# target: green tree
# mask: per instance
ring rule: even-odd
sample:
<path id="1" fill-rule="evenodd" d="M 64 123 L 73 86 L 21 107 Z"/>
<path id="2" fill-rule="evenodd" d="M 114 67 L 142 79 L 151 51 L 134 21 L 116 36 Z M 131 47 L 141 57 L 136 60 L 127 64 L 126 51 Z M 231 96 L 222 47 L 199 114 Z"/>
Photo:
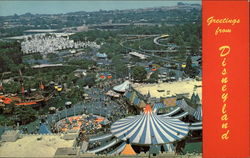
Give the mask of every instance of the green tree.
<path id="1" fill-rule="evenodd" d="M 42 59 L 42 55 L 38 53 L 35 53 L 33 56 L 34 59 L 37 60 L 41 60 Z"/>
<path id="2" fill-rule="evenodd" d="M 152 73 L 149 80 L 147 81 L 152 82 L 157 82 L 159 78 L 159 76 L 158 78 L 159 73 L 160 72 L 156 71 Z"/>
<path id="3" fill-rule="evenodd" d="M 6 93 L 13 93 L 20 92 L 21 88 L 20 90 L 20 83 L 18 82 L 10 82 L 12 83 L 7 83 L 3 84 L 4 90 Z"/>
<path id="4" fill-rule="evenodd" d="M 190 39 L 192 39 L 191 42 L 191 54 L 193 55 L 197 55 L 199 53 L 200 43 L 197 37 L 195 36 L 194 36 Z"/>
<path id="5" fill-rule="evenodd" d="M 122 57 L 121 55 L 113 55 L 111 61 L 112 59 L 112 65 L 113 63 L 112 70 L 116 73 L 114 74 L 118 77 L 123 77 L 127 76 L 128 69 L 125 62 Z"/>
<path id="6" fill-rule="evenodd" d="M 178 48 L 177 47 L 179 54 L 183 54 L 182 55 L 186 53 L 186 48 L 184 42 L 181 42 Z"/>
<path id="7" fill-rule="evenodd" d="M 132 73 L 131 74 L 133 79 L 137 80 L 141 82 L 145 79 L 146 79 L 147 72 L 144 67 L 140 66 L 136 66 L 132 68 Z"/>
<path id="8" fill-rule="evenodd" d="M 173 77 L 177 76 L 175 75 L 177 74 L 173 71 L 170 71 L 168 74 L 168 76 Z"/>
<path id="9" fill-rule="evenodd" d="M 87 69 L 91 66 L 96 65 L 96 62 L 91 60 L 86 59 L 83 59 L 79 60 L 72 60 L 68 62 L 68 64 L 73 65 L 79 66 L 79 67 L 83 69 Z"/>
<path id="10" fill-rule="evenodd" d="M 87 86 L 87 85 L 91 87 L 95 85 L 96 81 L 95 83 L 95 74 L 89 74 L 85 77 L 84 78 L 84 84 L 82 85 L 86 86 Z"/>
<path id="11" fill-rule="evenodd" d="M 192 78 L 194 78 L 196 74 L 197 73 L 195 68 L 193 67 L 192 66 L 192 61 L 191 56 L 188 56 L 187 60 L 186 61 L 186 65 L 185 70 L 184 70 L 187 75 Z"/>
<path id="12" fill-rule="evenodd" d="M 22 62 L 22 55 L 20 43 L 16 42 L 0 42 L 0 72 L 16 70 L 17 65 L 21 64 Z"/>
<path id="13" fill-rule="evenodd" d="M 60 56 L 54 53 L 50 53 L 48 54 L 47 55 L 48 60 L 52 62 L 56 62 L 58 59 L 59 57 Z"/>
<path id="14" fill-rule="evenodd" d="M 22 125 L 28 124 L 29 123 L 35 121 L 36 117 L 36 109 L 35 111 L 32 107 L 28 106 L 24 106 L 26 107 L 16 107 L 13 114 L 16 117 L 14 117 L 16 122 L 18 122 Z"/>

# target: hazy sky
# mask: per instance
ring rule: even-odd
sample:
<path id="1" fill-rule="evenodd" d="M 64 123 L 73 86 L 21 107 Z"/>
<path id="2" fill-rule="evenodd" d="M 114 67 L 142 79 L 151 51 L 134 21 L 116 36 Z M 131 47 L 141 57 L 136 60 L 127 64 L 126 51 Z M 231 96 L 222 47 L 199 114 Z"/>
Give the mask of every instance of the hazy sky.
<path id="1" fill-rule="evenodd" d="M 48 1 L 44 0 L 46 1 L 0 1 L 0 16 L 12 15 L 16 13 L 17 14 L 23 14 L 29 12 L 34 14 L 38 13 L 39 14 L 48 14 L 65 13 L 79 11 L 96 11 L 101 9 L 104 10 L 126 9 L 144 8 L 162 6 L 169 6 L 176 5 L 178 1 L 92 1 L 65 1 L 67 0 L 61 1 Z M 186 1 L 188 2 L 183 1 L 186 3 L 196 3 L 201 4 L 201 1 Z"/>

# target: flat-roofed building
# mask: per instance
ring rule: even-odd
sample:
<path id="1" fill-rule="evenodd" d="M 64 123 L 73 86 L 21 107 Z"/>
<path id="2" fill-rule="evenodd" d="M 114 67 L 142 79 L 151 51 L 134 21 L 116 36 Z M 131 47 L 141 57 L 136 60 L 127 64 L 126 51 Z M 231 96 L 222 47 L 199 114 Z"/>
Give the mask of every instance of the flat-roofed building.
<path id="1" fill-rule="evenodd" d="M 55 154 L 58 148 L 72 148 L 75 142 L 75 140 L 66 140 L 60 135 L 56 135 L 53 134 L 49 135 L 20 135 L 20 139 L 16 139 L 16 141 L 12 142 L 1 142 L 0 147 L 0 157 L 54 157 Z"/>
<path id="2" fill-rule="evenodd" d="M 9 131 L 5 131 L 1 137 L 1 141 L 6 142 L 14 142 L 18 139 L 20 135 L 18 130 L 7 130 Z"/>
<path id="3" fill-rule="evenodd" d="M 162 98 L 176 96 L 185 94 L 186 97 L 190 99 L 194 91 L 198 94 L 199 98 L 202 98 L 202 83 L 201 81 L 191 80 L 184 80 L 186 81 L 167 82 L 163 83 L 151 84 L 133 84 L 132 87 L 136 90 L 143 95 L 148 95 L 146 94 L 150 93 L 151 97 Z"/>

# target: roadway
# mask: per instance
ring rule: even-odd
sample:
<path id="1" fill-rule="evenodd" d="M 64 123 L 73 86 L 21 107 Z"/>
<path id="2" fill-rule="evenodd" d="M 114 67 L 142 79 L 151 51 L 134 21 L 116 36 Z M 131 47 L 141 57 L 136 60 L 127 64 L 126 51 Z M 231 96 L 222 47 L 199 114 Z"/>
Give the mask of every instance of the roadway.
<path id="1" fill-rule="evenodd" d="M 161 36 L 157 35 L 123 35 L 125 34 L 119 36 L 128 37 L 136 37 L 138 38 L 128 40 L 128 39 L 125 40 L 120 42 L 120 45 L 124 48 L 130 51 L 133 51 L 138 52 L 144 55 L 151 57 L 155 57 L 159 59 L 160 60 L 166 61 L 174 63 L 182 63 L 182 62 L 171 59 L 168 57 L 162 57 L 154 54 L 157 53 L 161 52 L 164 53 L 170 53 L 177 52 L 177 50 L 147 50 L 140 47 L 142 46 L 139 46 L 139 49 L 136 49 L 126 46 L 125 43 L 128 42 L 148 39 L 154 37 L 155 37 L 153 41 L 154 43 L 158 45 L 160 45 L 156 43 L 160 43 L 157 41 L 159 40 Z"/>

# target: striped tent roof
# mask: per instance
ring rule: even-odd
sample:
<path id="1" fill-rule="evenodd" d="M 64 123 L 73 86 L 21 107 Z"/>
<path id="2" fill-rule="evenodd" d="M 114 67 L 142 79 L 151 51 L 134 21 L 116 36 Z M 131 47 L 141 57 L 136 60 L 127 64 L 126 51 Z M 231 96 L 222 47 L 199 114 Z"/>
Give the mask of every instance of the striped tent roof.
<path id="1" fill-rule="evenodd" d="M 126 142 L 124 142 L 115 149 L 108 153 L 109 155 L 113 155 L 121 153 L 121 152 L 125 150 L 124 149 L 126 146 Z"/>
<path id="2" fill-rule="evenodd" d="M 126 81 L 119 85 L 113 87 L 113 90 L 119 92 L 124 92 L 129 89 L 130 82 L 127 80 Z"/>
<path id="3" fill-rule="evenodd" d="M 178 107 L 168 113 L 161 115 L 163 117 L 171 117 L 171 115 L 173 115 L 180 111 L 181 109 L 182 108 Z"/>
<path id="4" fill-rule="evenodd" d="M 153 107 L 153 112 L 157 112 L 159 109 L 164 108 L 165 108 L 165 105 L 161 102 L 157 103 L 155 103 Z"/>
<path id="5" fill-rule="evenodd" d="M 92 149 L 87 152 L 92 153 L 97 153 L 104 150 L 109 148 L 119 143 L 121 141 L 117 139 L 113 139 L 113 140 L 107 143 L 96 148 Z"/>
<path id="6" fill-rule="evenodd" d="M 184 100 L 177 100 L 176 103 L 177 106 L 181 106 Z"/>
<path id="7" fill-rule="evenodd" d="M 180 119 L 188 115 L 190 113 L 186 112 L 183 112 L 177 115 L 173 116 L 171 116 L 171 117 L 167 115 L 160 115 L 161 117 L 171 119 Z"/>
<path id="8" fill-rule="evenodd" d="M 111 127 L 111 131 L 113 135 L 119 139 L 124 140 L 129 140 L 130 143 L 135 144 L 149 145 L 154 144 L 163 144 L 176 141 L 181 139 L 187 135 L 189 130 L 187 125 L 183 122 L 177 119 L 172 119 L 174 118 L 169 119 L 159 116 L 152 112 L 150 105 L 147 105 L 142 115 L 131 116 L 117 121 Z"/>
<path id="9" fill-rule="evenodd" d="M 192 123 L 189 125 L 189 129 L 192 130 L 202 130 L 202 122 L 195 122 L 197 123 Z"/>
<path id="10" fill-rule="evenodd" d="M 200 106 L 199 105 L 193 115 L 196 119 L 200 121 L 201 119 L 202 121 L 202 107 Z"/>

